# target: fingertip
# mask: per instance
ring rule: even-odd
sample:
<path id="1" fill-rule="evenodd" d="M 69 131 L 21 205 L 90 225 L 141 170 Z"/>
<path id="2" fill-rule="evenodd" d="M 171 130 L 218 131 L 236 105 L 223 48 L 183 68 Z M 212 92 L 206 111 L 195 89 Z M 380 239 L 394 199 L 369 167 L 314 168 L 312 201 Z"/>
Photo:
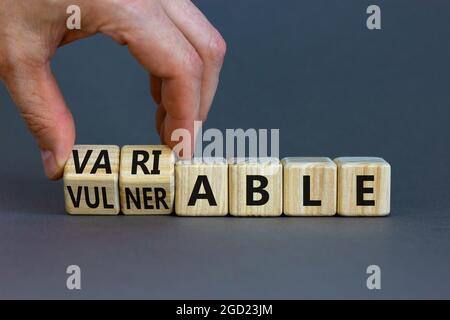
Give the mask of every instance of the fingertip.
<path id="1" fill-rule="evenodd" d="M 60 164 L 59 166 L 57 160 L 56 162 L 56 157 L 52 151 L 46 150 L 41 150 L 41 157 L 44 169 L 44 171 L 48 179 L 53 180 L 59 180 L 62 176 L 64 168 Z"/>
<path id="2" fill-rule="evenodd" d="M 41 156 L 46 176 L 51 180 L 58 180 L 63 176 L 65 165 L 71 154 L 75 141 L 75 125 L 71 114 L 68 110 L 58 117 L 58 125 L 52 130 L 50 130 L 46 138 L 42 137 L 37 141 L 41 149 Z"/>

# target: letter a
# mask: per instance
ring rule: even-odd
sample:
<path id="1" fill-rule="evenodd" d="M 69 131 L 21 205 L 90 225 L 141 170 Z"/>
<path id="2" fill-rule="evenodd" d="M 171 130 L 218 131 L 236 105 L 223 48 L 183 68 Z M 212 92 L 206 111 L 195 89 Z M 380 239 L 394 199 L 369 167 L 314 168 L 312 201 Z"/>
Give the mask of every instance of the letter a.
<path id="1" fill-rule="evenodd" d="M 81 10 L 79 6 L 75 5 L 71 5 L 67 8 L 66 13 L 71 15 L 66 19 L 66 25 L 69 30 L 80 30 L 81 28 Z"/>
<path id="2" fill-rule="evenodd" d="M 367 20 L 366 24 L 368 29 L 371 30 L 377 29 L 377 30 L 381 29 L 381 10 L 379 6 L 375 5 L 371 5 L 367 8 L 366 12 L 367 14 L 371 14 L 367 19 Z"/>
<path id="3" fill-rule="evenodd" d="M 369 290 L 373 290 L 375 289 L 380 290 L 381 288 L 381 270 L 379 266 L 377 265 L 371 265 L 367 267 L 366 273 L 371 275 L 367 278 L 366 285 Z"/>
<path id="4" fill-rule="evenodd" d="M 81 288 L 81 270 L 79 266 L 75 265 L 71 265 L 67 267 L 66 273 L 70 275 L 67 279 L 66 283 L 67 289 L 72 290 L 77 289 L 75 290 L 80 290 Z"/>

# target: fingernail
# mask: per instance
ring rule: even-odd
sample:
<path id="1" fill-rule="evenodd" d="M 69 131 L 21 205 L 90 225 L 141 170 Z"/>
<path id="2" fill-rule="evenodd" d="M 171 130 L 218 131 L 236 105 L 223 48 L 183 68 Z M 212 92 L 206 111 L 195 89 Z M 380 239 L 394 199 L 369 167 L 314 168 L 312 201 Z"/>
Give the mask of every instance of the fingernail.
<path id="1" fill-rule="evenodd" d="M 41 150 L 41 156 L 46 176 L 50 179 L 57 179 L 59 174 L 59 168 L 57 164 L 56 159 L 54 155 L 51 151 L 47 150 Z"/>

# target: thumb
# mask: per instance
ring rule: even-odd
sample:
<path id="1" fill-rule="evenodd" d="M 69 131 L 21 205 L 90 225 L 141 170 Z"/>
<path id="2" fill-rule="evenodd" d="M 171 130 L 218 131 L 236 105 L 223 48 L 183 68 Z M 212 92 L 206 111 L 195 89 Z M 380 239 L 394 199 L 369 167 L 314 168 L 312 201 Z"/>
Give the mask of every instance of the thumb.
<path id="1" fill-rule="evenodd" d="M 65 163 L 69 157 L 75 140 L 75 128 L 72 116 L 66 105 L 63 97 L 55 79 L 50 69 L 50 65 L 48 63 L 44 65 L 19 67 L 15 67 L 13 71 L 3 75 L 5 83 L 10 93 L 29 129 L 35 138 L 40 149 L 45 172 L 48 178 L 55 180 L 59 179 L 62 175 Z"/>

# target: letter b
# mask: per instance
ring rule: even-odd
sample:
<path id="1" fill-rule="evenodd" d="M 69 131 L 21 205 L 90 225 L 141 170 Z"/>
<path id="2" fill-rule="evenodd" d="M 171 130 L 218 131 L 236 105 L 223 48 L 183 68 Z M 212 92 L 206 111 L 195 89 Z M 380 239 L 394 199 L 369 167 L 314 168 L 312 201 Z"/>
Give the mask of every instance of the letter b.
<path id="1" fill-rule="evenodd" d="M 269 201 L 269 193 L 265 189 L 268 184 L 268 180 L 266 177 L 259 175 L 248 175 L 246 178 L 246 204 L 250 206 L 261 206 L 265 204 Z M 258 193 L 262 196 L 259 200 L 255 200 L 254 195 L 256 193 Z M 254 186 L 254 181 L 259 181 L 259 186 L 257 187 Z"/>

